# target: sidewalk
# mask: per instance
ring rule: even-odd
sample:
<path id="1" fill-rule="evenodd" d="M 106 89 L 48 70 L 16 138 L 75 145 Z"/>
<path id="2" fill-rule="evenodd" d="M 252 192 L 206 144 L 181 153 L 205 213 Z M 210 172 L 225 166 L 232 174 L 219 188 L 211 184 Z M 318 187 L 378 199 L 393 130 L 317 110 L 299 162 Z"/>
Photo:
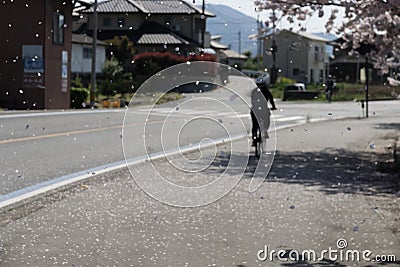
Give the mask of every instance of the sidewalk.
<path id="1" fill-rule="evenodd" d="M 318 253 L 325 249 L 337 249 L 337 239 L 346 239 L 349 250 L 370 250 L 376 255 L 396 255 L 396 262 L 387 262 L 384 266 L 400 266 L 399 204 L 400 188 L 398 175 L 376 172 L 378 161 L 383 158 L 379 149 L 399 136 L 400 118 L 392 117 L 383 122 L 379 119 L 333 121 L 308 124 L 279 131 L 275 161 L 267 180 L 257 192 L 250 194 L 247 190 L 256 160 L 252 156 L 243 178 L 237 187 L 221 200 L 201 208 L 178 208 L 165 205 L 151 198 L 138 187 L 127 170 L 116 171 L 101 176 L 93 181 L 26 206 L 34 213 L 21 208 L 0 217 L 0 266 L 24 266 L 28 264 L 35 266 L 255 266 L 378 266 L 378 262 L 360 262 L 331 261 L 326 253 L 323 259 L 315 262 L 303 259 L 285 262 L 274 258 L 274 262 L 257 260 L 257 252 L 268 246 L 269 250 L 285 250 L 286 261 L 290 251 L 314 250 Z M 229 162 L 227 156 L 217 158 L 218 162 L 195 177 L 207 181 L 222 172 Z M 157 166 L 172 175 L 177 171 L 165 160 L 157 160 Z M 147 173 L 152 165 L 145 164 L 135 167 L 137 173 Z M 236 155 L 243 156 L 247 143 L 242 141 L 239 146 L 242 150 L 232 152 Z M 184 182 L 190 176 L 178 176 L 177 180 Z"/>

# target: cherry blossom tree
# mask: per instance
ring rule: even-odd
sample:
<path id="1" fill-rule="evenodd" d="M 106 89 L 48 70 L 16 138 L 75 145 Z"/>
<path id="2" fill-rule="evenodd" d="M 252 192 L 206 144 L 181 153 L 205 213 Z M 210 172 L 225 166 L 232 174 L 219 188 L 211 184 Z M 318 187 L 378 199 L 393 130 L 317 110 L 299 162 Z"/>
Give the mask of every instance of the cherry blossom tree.
<path id="1" fill-rule="evenodd" d="M 331 13 L 325 27 L 328 32 L 334 32 L 343 38 L 344 42 L 341 48 L 349 48 L 351 53 L 360 53 L 360 47 L 367 48 L 361 53 L 366 53 L 373 61 L 375 67 L 383 73 L 387 73 L 390 68 L 395 67 L 399 67 L 400 49 L 400 0 L 294 0 L 258 0 L 254 3 L 259 10 L 273 10 L 278 12 L 291 23 L 302 21 L 306 21 L 312 15 L 316 14 L 321 18 L 325 16 L 323 6 L 331 6 Z M 345 17 L 339 26 L 334 26 L 340 9 L 344 9 Z M 273 12 L 270 18 L 271 21 L 277 20 L 276 12 Z"/>

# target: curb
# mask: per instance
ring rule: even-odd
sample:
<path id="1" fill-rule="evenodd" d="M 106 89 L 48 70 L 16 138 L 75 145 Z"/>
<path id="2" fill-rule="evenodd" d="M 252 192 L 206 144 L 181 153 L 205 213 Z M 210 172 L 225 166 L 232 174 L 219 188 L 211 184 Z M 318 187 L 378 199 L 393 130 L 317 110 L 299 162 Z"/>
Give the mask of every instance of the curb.
<path id="1" fill-rule="evenodd" d="M 149 155 L 141 156 L 126 160 L 108 164 L 85 170 L 46 181 L 29 187 L 18 190 L 2 196 L 0 196 L 0 214 L 30 203 L 43 197 L 61 191 L 65 190 L 79 184 L 95 178 L 102 174 L 121 169 L 128 166 L 137 165 L 153 160 L 161 159 L 167 156 L 173 156 L 177 154 L 195 151 L 200 147 L 200 143 L 192 145 L 188 145 L 183 147 L 170 150 L 153 153 Z M 206 148 L 221 145 L 227 142 L 232 142 L 240 140 L 247 137 L 247 135 L 235 135 L 237 136 L 219 138 L 214 140 L 214 142 L 208 145 L 203 145 L 202 148 Z"/>

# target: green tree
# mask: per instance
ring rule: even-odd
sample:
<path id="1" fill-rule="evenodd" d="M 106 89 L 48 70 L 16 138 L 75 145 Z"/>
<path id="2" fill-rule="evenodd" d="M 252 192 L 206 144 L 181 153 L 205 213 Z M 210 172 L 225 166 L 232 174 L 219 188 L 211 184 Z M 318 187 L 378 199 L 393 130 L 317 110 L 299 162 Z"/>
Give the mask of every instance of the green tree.
<path id="1" fill-rule="evenodd" d="M 121 76 L 122 76 L 124 70 L 121 65 L 119 61 L 114 57 L 109 58 L 111 59 L 106 60 L 103 68 L 103 72 L 105 76 L 106 79 L 117 79 Z"/>
<path id="2" fill-rule="evenodd" d="M 253 57 L 252 56 L 252 52 L 249 50 L 242 53 L 242 54 L 248 57 L 249 58 Z"/>
<path id="3" fill-rule="evenodd" d="M 127 93 L 129 93 L 132 89 L 132 77 L 131 73 L 125 72 L 119 61 L 114 57 L 113 57 L 106 61 L 103 69 L 103 73 L 105 78 L 101 83 L 99 89 L 102 94 L 109 97 L 113 96 L 118 93 L 123 97 Z"/>
<path id="4" fill-rule="evenodd" d="M 257 70 L 257 66 L 256 65 L 250 57 L 246 60 L 246 61 L 243 66 L 244 69 L 253 70 Z"/>
<path id="5" fill-rule="evenodd" d="M 115 58 L 117 59 L 123 68 L 127 70 L 130 66 L 135 52 L 133 42 L 126 36 L 115 36 L 113 39 L 105 41 L 108 43 L 106 50 L 108 57 L 108 59 Z"/>

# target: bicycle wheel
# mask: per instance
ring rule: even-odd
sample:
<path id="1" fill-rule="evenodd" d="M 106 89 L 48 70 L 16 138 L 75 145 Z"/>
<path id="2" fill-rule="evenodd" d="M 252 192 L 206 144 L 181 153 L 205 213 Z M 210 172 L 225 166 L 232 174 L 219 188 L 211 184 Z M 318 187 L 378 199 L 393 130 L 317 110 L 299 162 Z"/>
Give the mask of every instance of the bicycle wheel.
<path id="1" fill-rule="evenodd" d="M 332 93 L 333 92 L 329 91 L 327 92 L 326 93 L 326 101 L 329 103 L 331 103 Z"/>
<path id="2" fill-rule="evenodd" d="M 263 145 L 262 143 L 261 132 L 258 128 L 257 133 L 257 135 L 255 141 L 255 155 L 258 159 L 259 158 L 262 152 Z"/>

